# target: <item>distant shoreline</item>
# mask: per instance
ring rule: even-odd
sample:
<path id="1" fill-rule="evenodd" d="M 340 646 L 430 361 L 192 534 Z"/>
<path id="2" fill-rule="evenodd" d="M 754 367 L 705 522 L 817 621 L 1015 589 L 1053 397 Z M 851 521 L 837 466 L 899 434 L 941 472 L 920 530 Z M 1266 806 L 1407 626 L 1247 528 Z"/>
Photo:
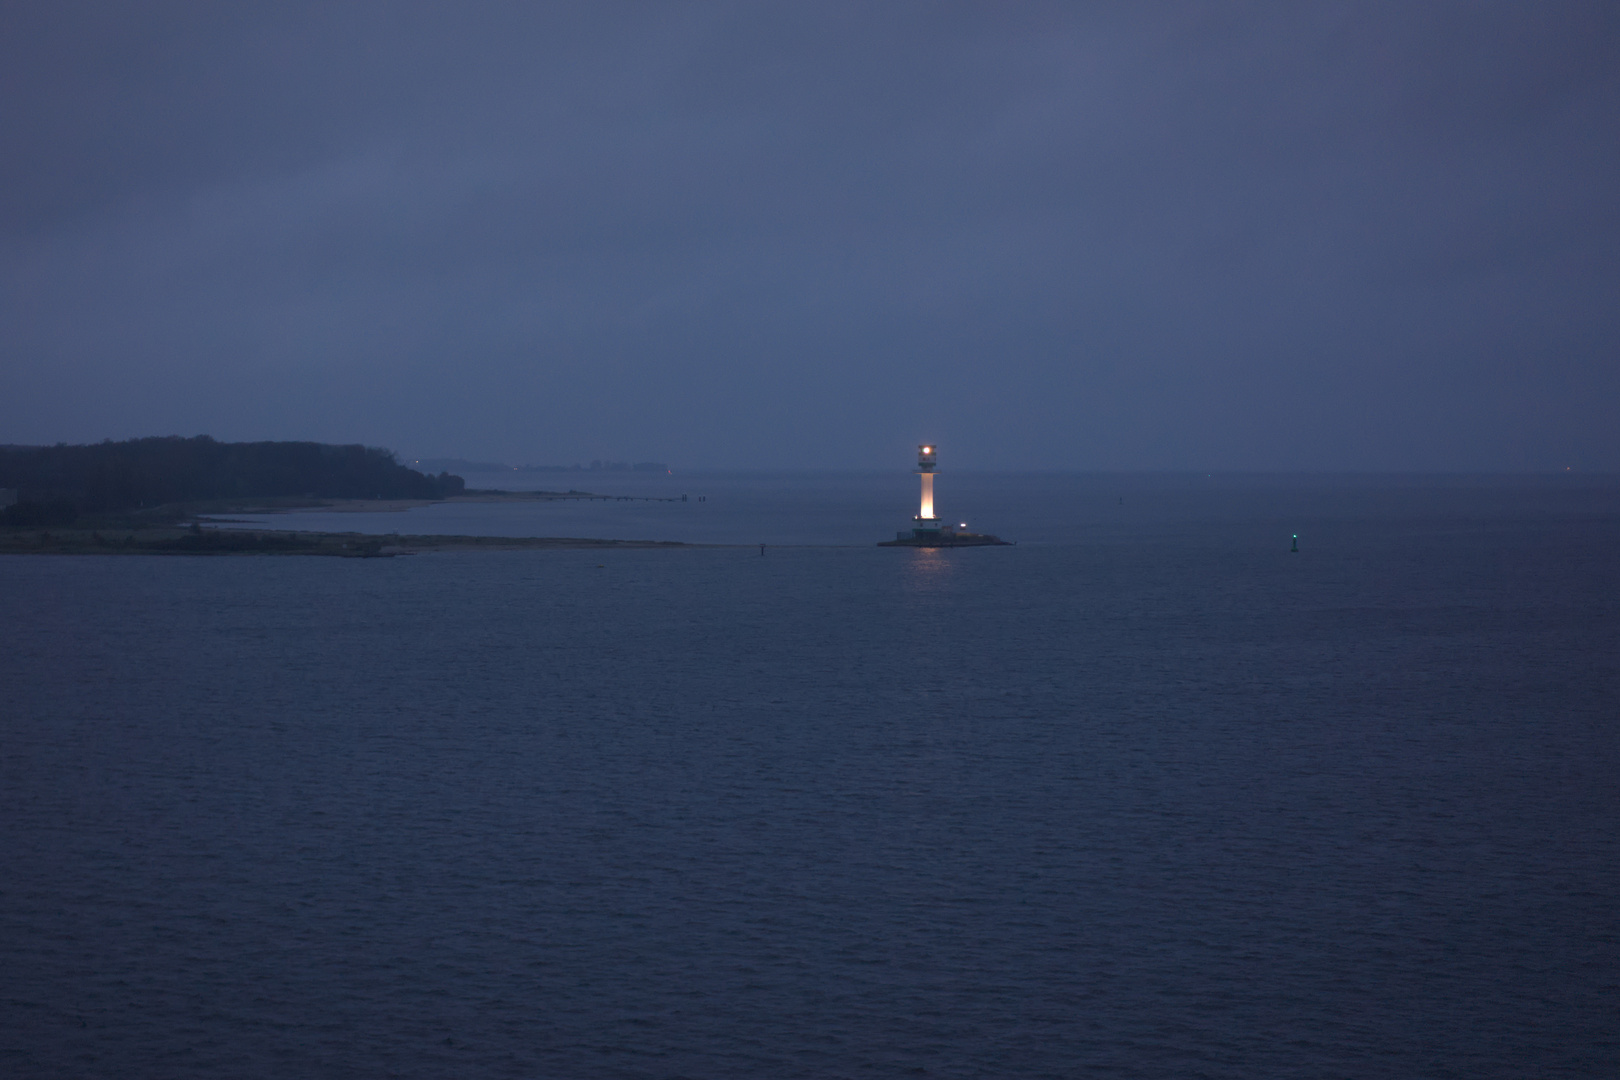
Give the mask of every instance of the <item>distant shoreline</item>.
<path id="1" fill-rule="evenodd" d="M 417 534 L 379 536 L 370 534 L 280 530 L 254 530 L 186 527 L 157 527 L 128 529 L 9 529 L 0 531 L 0 555 L 188 555 L 192 556 L 287 555 L 369 558 L 440 552 L 587 549 L 685 549 L 739 546 L 662 541 L 556 537 L 517 537 Z"/>
<path id="2" fill-rule="evenodd" d="M 309 512 L 352 513 L 373 513 L 396 512 L 446 503 L 497 503 L 575 501 L 681 501 L 679 497 L 613 495 L 578 491 L 559 492 L 543 491 L 509 491 L 493 489 L 473 489 L 462 494 L 440 499 L 350 499 L 312 500 L 302 505 L 278 505 L 255 508 L 244 506 L 234 509 L 231 513 L 264 515 Z"/>

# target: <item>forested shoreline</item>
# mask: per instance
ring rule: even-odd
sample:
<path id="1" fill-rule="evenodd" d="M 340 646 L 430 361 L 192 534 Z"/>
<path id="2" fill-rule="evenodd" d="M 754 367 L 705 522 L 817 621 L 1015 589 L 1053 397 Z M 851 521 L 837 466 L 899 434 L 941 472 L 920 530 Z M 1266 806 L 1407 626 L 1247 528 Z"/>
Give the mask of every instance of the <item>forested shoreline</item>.
<path id="1" fill-rule="evenodd" d="M 309 498 L 442 499 L 464 491 L 463 478 L 444 472 L 432 477 L 400 464 L 391 450 L 375 447 L 298 442 L 224 443 L 205 435 L 189 438 L 170 436 L 82 445 L 0 446 L 0 489 L 16 490 L 18 502 L 0 511 L 0 525 L 29 526 L 68 524 L 82 516 L 126 512 L 190 503 L 226 500 Z"/>

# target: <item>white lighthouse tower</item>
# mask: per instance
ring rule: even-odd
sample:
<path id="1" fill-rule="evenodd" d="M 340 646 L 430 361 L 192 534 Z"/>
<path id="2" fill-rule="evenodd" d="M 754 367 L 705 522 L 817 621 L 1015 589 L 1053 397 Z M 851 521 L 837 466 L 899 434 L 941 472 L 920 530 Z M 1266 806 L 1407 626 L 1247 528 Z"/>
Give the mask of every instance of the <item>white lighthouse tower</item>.
<path id="1" fill-rule="evenodd" d="M 915 519 L 914 531 L 917 536 L 933 535 L 937 536 L 941 530 L 941 523 L 934 510 L 934 474 L 936 466 L 936 448 L 932 443 L 918 446 L 918 467 L 921 483 L 920 512 Z"/>
<path id="2" fill-rule="evenodd" d="M 921 488 L 919 514 L 913 518 L 913 529 L 897 533 L 896 540 L 879 542 L 878 547 L 925 547 L 1010 546 L 1008 542 L 992 535 L 967 532 L 943 523 L 938 516 L 934 506 L 934 475 L 936 467 L 936 445 L 923 444 L 918 446 L 918 472 L 920 476 Z"/>

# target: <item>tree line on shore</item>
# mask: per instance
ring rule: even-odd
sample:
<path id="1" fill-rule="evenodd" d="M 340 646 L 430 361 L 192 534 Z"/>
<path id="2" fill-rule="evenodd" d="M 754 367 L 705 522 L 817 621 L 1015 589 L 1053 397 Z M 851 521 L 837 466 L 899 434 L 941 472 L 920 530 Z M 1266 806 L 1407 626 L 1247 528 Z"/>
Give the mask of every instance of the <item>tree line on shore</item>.
<path id="1" fill-rule="evenodd" d="M 465 490 L 463 478 L 444 472 L 432 477 L 400 464 L 391 450 L 374 447 L 298 442 L 224 443 L 205 435 L 192 438 L 168 436 L 84 445 L 0 446 L 0 489 L 15 489 L 18 502 L 0 511 L 0 524 L 19 526 L 64 525 L 83 515 L 115 513 L 189 502 L 283 498 L 351 498 L 442 499 Z"/>

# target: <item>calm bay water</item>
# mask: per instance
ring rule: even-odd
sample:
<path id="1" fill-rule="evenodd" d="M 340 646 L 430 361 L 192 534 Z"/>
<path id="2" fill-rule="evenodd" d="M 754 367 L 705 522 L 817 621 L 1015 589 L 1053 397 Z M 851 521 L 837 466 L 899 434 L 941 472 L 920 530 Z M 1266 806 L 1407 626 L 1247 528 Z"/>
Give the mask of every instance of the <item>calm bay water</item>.
<path id="1" fill-rule="evenodd" d="M 1611 1077 L 1620 1065 L 1620 483 L 1610 480 L 963 477 L 941 480 L 942 504 L 1020 546 L 945 552 L 826 546 L 441 554 L 375 561 L 286 558 L 9 557 L 0 571 L 0 1074 L 36 1077 L 1069 1077 Z M 865 545 L 902 526 L 914 479 L 886 477 L 611 477 L 625 492 L 710 494 L 708 502 L 431 507 L 406 516 L 344 515 L 338 528 Z"/>

